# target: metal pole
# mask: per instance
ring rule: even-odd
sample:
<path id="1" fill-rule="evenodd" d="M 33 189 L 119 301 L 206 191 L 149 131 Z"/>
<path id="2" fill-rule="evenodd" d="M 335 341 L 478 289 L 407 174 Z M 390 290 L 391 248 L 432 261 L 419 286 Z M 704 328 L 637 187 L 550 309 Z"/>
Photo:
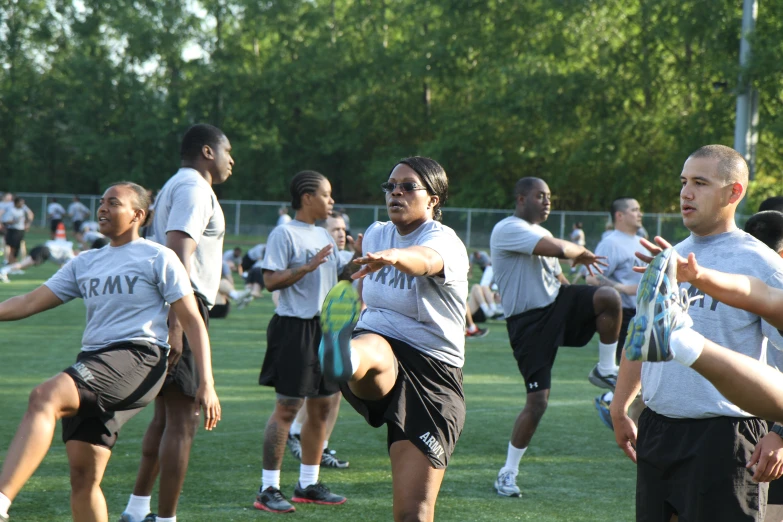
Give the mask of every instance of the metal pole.
<path id="1" fill-rule="evenodd" d="M 47 196 L 43 194 L 42 198 L 42 202 L 40 224 L 41 228 L 46 226 L 46 206 Z"/>
<path id="2" fill-rule="evenodd" d="M 656 236 L 662 236 L 662 218 L 661 214 L 657 214 L 657 219 Z"/>
<path id="3" fill-rule="evenodd" d="M 466 238 L 466 248 L 470 248 L 471 242 L 470 237 L 471 239 L 472 217 L 472 213 L 471 209 L 468 209 L 467 214 Z"/>
<path id="4" fill-rule="evenodd" d="M 564 239 L 565 229 L 565 212 L 561 210 L 560 217 L 560 231 L 559 235 L 560 239 Z"/>
<path id="5" fill-rule="evenodd" d="M 750 80 L 747 70 L 751 56 L 751 48 L 748 39 L 748 35 L 753 32 L 757 18 L 758 4 L 757 0 L 743 0 L 743 15 L 740 48 L 740 73 L 738 78 L 736 112 L 734 143 L 734 147 L 746 160 L 751 168 L 751 180 L 753 175 L 752 166 L 754 162 L 750 154 L 749 145 L 751 136 L 752 106 L 752 96 Z"/>
<path id="6" fill-rule="evenodd" d="M 240 234 L 239 229 L 240 231 L 240 212 L 241 202 L 242 201 L 238 200 L 235 203 L 235 218 L 234 231 L 234 235 L 238 236 Z"/>

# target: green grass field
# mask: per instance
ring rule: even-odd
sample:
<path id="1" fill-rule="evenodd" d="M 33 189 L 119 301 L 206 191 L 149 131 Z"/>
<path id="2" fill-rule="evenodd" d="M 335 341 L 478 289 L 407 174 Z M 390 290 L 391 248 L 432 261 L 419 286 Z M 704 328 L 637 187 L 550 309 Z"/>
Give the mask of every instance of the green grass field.
<path id="1" fill-rule="evenodd" d="M 468 418 L 439 495 L 436 519 L 442 521 L 633 521 L 635 468 L 616 446 L 612 433 L 598 420 L 592 401 L 599 392 L 585 378 L 597 357 L 596 339 L 583 349 L 561 348 L 554 371 L 550 406 L 522 463 L 518 479 L 522 498 L 499 498 L 492 487 L 498 468 L 503 464 L 511 426 L 524 401 L 524 389 L 509 347 L 504 322 L 490 322 L 491 333 L 483 339 L 468 339 L 465 384 Z M 197 436 L 178 513 L 182 522 L 271 520 L 276 516 L 255 510 L 251 505 L 261 477 L 262 430 L 274 404 L 274 390 L 256 385 L 265 347 L 265 329 L 273 310 L 269 296 L 211 325 L 215 375 L 224 419 L 213 433 L 203 431 Z M 24 411 L 31 388 L 71 364 L 78 353 L 84 322 L 84 305 L 78 301 L 17 323 L 0 323 L 0 348 L 3 360 L 0 376 L 0 449 L 2 458 Z M 344 401 L 330 446 L 352 465 L 346 470 L 322 469 L 321 479 L 336 492 L 348 496 L 348 503 L 335 507 L 297 505 L 297 512 L 283 518 L 326 521 L 391 521 L 391 470 L 386 449 L 386 429 L 373 429 Z M 70 520 L 68 467 L 59 429 L 47 458 L 17 498 L 11 510 L 12 520 L 49 522 Z M 125 425 L 102 484 L 112 520 L 117 520 L 132 489 L 140 454 L 141 439 L 153 411 L 150 407 Z M 33 289 L 54 272 L 54 265 L 46 263 L 0 287 L 0 301 Z M 290 495 L 298 475 L 298 463 L 287 452 L 282 471 L 283 492 Z"/>

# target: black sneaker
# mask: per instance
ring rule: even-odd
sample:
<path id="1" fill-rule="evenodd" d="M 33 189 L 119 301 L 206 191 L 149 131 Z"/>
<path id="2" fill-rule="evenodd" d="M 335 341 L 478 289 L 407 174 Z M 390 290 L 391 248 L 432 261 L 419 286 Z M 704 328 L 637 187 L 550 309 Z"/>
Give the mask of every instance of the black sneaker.
<path id="1" fill-rule="evenodd" d="M 291 453 L 297 460 L 301 461 L 302 452 L 300 435 L 293 435 L 289 433 L 287 440 L 287 446 Z"/>
<path id="2" fill-rule="evenodd" d="M 273 513 L 287 513 L 294 512 L 295 508 L 288 502 L 279 489 L 278 489 L 271 486 L 266 489 L 257 493 L 256 500 L 253 505 L 257 509 Z"/>
<path id="3" fill-rule="evenodd" d="M 324 467 L 344 469 L 349 467 L 349 462 L 338 459 L 335 455 L 335 451 L 325 448 L 322 454 L 321 466 Z"/>
<path id="4" fill-rule="evenodd" d="M 298 481 L 295 487 L 292 501 L 300 503 L 310 503 L 326 505 L 337 505 L 345 503 L 347 499 L 345 497 L 334 494 L 324 485 L 320 481 L 302 489 Z"/>
<path id="5" fill-rule="evenodd" d="M 157 518 L 157 514 L 153 513 L 150 513 L 146 515 L 146 517 L 141 521 L 144 522 L 156 522 Z"/>

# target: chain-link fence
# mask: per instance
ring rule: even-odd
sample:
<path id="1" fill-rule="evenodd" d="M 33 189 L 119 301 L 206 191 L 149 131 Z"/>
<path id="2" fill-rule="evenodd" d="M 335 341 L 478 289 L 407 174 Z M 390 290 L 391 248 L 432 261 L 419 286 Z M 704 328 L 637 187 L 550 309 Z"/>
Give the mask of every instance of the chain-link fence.
<path id="1" fill-rule="evenodd" d="M 232 200 L 222 200 L 221 204 L 226 220 L 227 232 L 236 236 L 248 235 L 266 237 L 275 225 L 278 218 L 278 209 L 287 204 L 283 202 Z M 443 222 L 457 233 L 468 248 L 487 249 L 492 229 L 497 222 L 512 214 L 513 210 L 454 208 L 443 208 Z M 580 223 L 585 234 L 588 248 L 594 249 L 609 224 L 608 212 L 554 211 L 543 225 L 556 237 L 567 239 L 576 223 Z M 649 236 L 660 235 L 674 242 L 684 239 L 690 232 L 683 226 L 680 214 L 646 214 L 643 218 L 643 225 Z M 350 218 L 349 228 L 354 235 L 363 231 L 374 221 L 387 219 L 386 208 L 381 205 L 336 204 L 335 208 L 344 210 Z M 46 207 L 55 198 L 67 209 L 74 196 L 63 194 L 17 193 L 26 200 L 27 205 L 36 215 L 36 223 L 46 227 L 47 219 Z M 100 196 L 82 195 L 79 199 L 95 214 Z M 743 225 L 747 217 L 738 215 L 738 224 Z"/>

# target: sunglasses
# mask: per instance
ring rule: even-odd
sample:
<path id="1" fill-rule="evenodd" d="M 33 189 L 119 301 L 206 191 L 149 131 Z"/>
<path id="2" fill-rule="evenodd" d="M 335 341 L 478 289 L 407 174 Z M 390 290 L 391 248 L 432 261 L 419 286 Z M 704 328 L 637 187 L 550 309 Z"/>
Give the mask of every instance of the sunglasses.
<path id="1" fill-rule="evenodd" d="M 385 193 L 392 193 L 398 185 L 404 192 L 409 192 L 421 190 L 427 190 L 427 188 L 419 185 L 414 182 L 403 182 L 399 183 L 385 182 L 380 185 L 382 189 Z"/>

